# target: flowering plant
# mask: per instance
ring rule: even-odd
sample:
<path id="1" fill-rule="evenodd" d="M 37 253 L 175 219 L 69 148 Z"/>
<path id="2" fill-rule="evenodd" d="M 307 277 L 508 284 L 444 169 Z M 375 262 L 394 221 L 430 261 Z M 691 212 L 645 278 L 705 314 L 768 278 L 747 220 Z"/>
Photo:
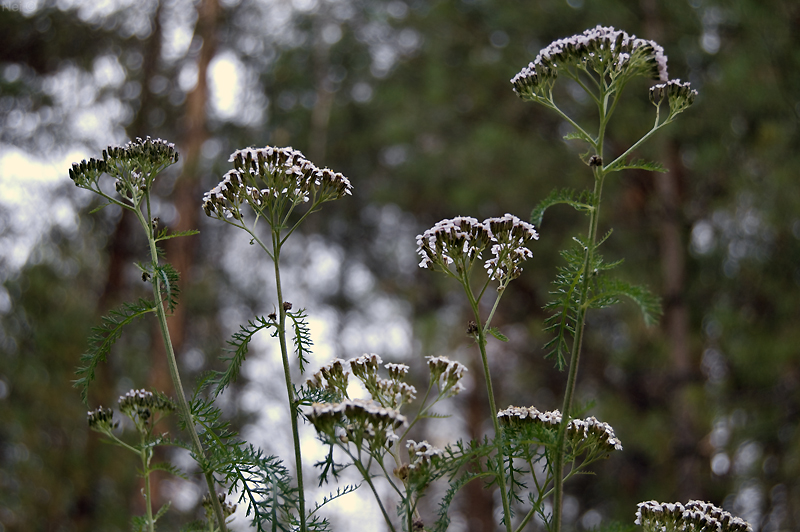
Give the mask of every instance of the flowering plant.
<path id="1" fill-rule="evenodd" d="M 623 446 L 610 425 L 591 416 L 582 418 L 574 412 L 573 401 L 587 312 L 629 298 L 640 307 L 647 323 L 657 321 L 661 304 L 647 289 L 608 276 L 617 263 L 605 263 L 598 250 L 611 233 L 599 238 L 599 219 L 604 181 L 612 173 L 628 169 L 664 170 L 658 163 L 628 160 L 641 144 L 687 109 L 698 95 L 688 83 L 668 79 L 666 56 L 659 44 L 601 25 L 581 34 L 553 42 L 511 80 L 516 95 L 554 111 L 575 130 L 567 137 L 589 145 L 583 160 L 592 175 L 590 190 L 556 190 L 540 202 L 527 222 L 511 214 L 479 221 L 466 215 L 440 221 L 416 238 L 421 268 L 444 274 L 460 284 L 472 312 L 466 329 L 477 345 L 493 431 L 480 441 L 455 441 L 441 448 L 407 438 L 419 420 L 440 417 L 431 408 L 461 393 L 467 366 L 444 356 L 427 357 L 428 385 L 423 395 L 409 381 L 409 366 L 384 362 L 377 353 L 331 361 L 300 384 L 293 382 L 289 339 L 301 374 L 305 373 L 312 342 L 305 309 L 294 310 L 281 285 L 281 252 L 287 240 L 308 216 L 320 210 L 323 204 L 353 194 L 353 186 L 343 174 L 317 167 L 296 149 L 271 147 L 239 149 L 229 157 L 233 167 L 202 199 L 205 215 L 245 231 L 269 258 L 276 282 L 275 313 L 250 320 L 232 338 L 225 369 L 200 382 L 190 400 L 185 395 L 165 320 L 167 311 L 177 306 L 178 272 L 161 261 L 157 243 L 179 235 L 160 230 L 150 211 L 150 195 L 156 174 L 179 159 L 172 143 L 148 138 L 105 150 L 101 158 L 74 164 L 69 175 L 76 184 L 135 214 L 149 241 L 150 262 L 140 265 L 143 280 L 152 283 L 153 299 L 130 304 L 111 314 L 95 332 L 77 375 L 83 396 L 125 325 L 147 314 L 156 314 L 167 351 L 176 399 L 136 389 L 120 399 L 119 410 L 133 421 L 141 442 L 132 446 L 116 434 L 119 428 L 110 409 L 100 407 L 88 413 L 90 427 L 142 458 L 147 513 L 133 524 L 151 531 L 168 506 L 154 513 L 150 506 L 149 473 L 157 468 L 181 475 L 174 466 L 150 464 L 155 445 L 176 444 L 189 448 L 207 482 L 206 529 L 226 531 L 235 504 L 243 505 L 257 530 L 327 530 L 330 524 L 318 514 L 323 505 L 358 488 L 342 485 L 321 501 L 307 506 L 299 426 L 308 421 L 328 452 L 318 464 L 320 484 L 337 480 L 341 470 L 352 466 L 375 497 L 389 530 L 447 530 L 450 505 L 460 489 L 478 479 L 499 493 L 502 526 L 509 532 L 525 530 L 536 516 L 550 531 L 562 530 L 563 483 Z M 554 281 L 546 328 L 554 337 L 544 346 L 560 369 L 568 369 L 562 409 L 543 412 L 532 406 L 497 409 L 487 350 L 489 336 L 508 340 L 493 323 L 500 301 L 529 259 L 546 209 L 564 203 L 589 216 L 587 232 L 562 253 L 565 262 Z M 226 423 L 214 401 L 238 376 L 253 336 L 267 329 L 279 343 L 293 440 L 293 470 L 239 438 Z M 609 162 L 605 141 L 609 123 L 628 83 L 639 76 L 658 81 L 648 92 L 655 109 L 655 123 L 641 138 Z M 707 503 L 665 504 L 650 502 L 640 504 L 635 522 L 648 530 L 750 530 L 746 523 Z M 591 133 L 556 104 L 558 80 L 565 77 L 584 90 L 599 111 L 597 131 Z M 158 416 L 176 409 L 190 442 L 186 443 L 152 432 Z M 436 521 L 427 521 L 419 504 L 433 482 L 447 480 Z M 115 179 L 116 196 L 100 185 L 105 173 Z M 350 397 L 357 382 L 368 398 Z M 377 486 L 378 480 L 388 486 L 389 497 Z M 391 497 L 397 506 L 396 518 L 389 509 Z"/>

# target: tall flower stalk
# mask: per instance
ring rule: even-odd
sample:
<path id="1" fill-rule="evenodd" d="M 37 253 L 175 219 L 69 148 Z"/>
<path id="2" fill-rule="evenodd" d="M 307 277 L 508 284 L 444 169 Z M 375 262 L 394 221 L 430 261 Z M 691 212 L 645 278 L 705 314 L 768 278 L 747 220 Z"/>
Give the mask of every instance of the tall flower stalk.
<path id="1" fill-rule="evenodd" d="M 572 406 L 588 310 L 614 304 L 620 296 L 628 296 L 640 306 L 648 322 L 654 322 L 660 312 L 658 301 L 643 288 L 601 278 L 601 274 L 615 265 L 604 263 L 597 250 L 605 238 L 598 240 L 599 219 L 604 181 L 609 174 L 626 169 L 665 171 L 659 164 L 640 161 L 629 162 L 629 155 L 692 103 L 697 93 L 679 80 L 667 81 L 667 59 L 659 45 L 653 41 L 641 39 L 610 27 L 598 26 L 579 35 L 555 41 L 540 52 L 534 60 L 511 80 L 515 91 L 522 99 L 540 104 L 554 111 L 572 126 L 575 132 L 567 137 L 587 143 L 590 149 L 583 159 L 593 174 L 593 191 L 580 194 L 567 190 L 555 191 L 534 210 L 531 220 L 539 224 L 546 208 L 559 203 L 566 203 L 589 215 L 588 230 L 583 238 L 576 238 L 577 247 L 563 253 L 569 265 L 560 270 L 556 283 L 556 300 L 546 307 L 555 312 L 548 321 L 548 329 L 556 335 L 547 345 L 560 368 L 568 364 L 568 373 L 562 408 L 564 419 L 558 430 L 554 463 L 554 506 L 551 529 L 560 532 L 562 525 L 563 491 L 567 427 Z M 656 108 L 654 125 L 648 132 L 610 163 L 604 163 L 607 128 L 629 80 L 642 76 L 662 82 L 650 88 L 650 99 Z M 554 98 L 554 86 L 558 77 L 567 78 L 584 90 L 597 108 L 599 123 L 596 134 L 592 134 L 560 109 Z M 661 104 L 666 99 L 669 111 L 662 117 Z"/>
<path id="2" fill-rule="evenodd" d="M 298 494 L 298 514 L 301 532 L 307 531 L 302 457 L 299 434 L 300 403 L 292 380 L 287 337 L 287 318 L 293 321 L 295 330 L 305 328 L 303 312 L 291 313 L 292 304 L 285 300 L 281 281 L 280 258 L 282 249 L 287 240 L 309 214 L 318 210 L 324 202 L 331 201 L 352 193 L 352 186 L 345 176 L 327 169 L 319 169 L 298 151 L 291 148 L 267 148 L 236 150 L 229 159 L 234 165 L 219 184 L 203 196 L 203 209 L 207 215 L 246 231 L 272 261 L 277 293 L 277 315 L 273 314 L 272 319 L 277 318 L 277 335 L 279 342 L 292 431 Z M 265 243 L 256 229 L 262 219 L 269 225 L 269 240 Z M 306 363 L 304 347 L 299 342 L 297 352 L 302 373 Z M 301 206 L 306 208 L 301 215 L 296 212 Z M 251 213 L 243 212 L 244 206 L 248 206 Z"/>
<path id="3" fill-rule="evenodd" d="M 469 301 L 474 320 L 470 321 L 467 331 L 477 342 L 480 354 L 497 452 L 495 476 L 500 492 L 506 531 L 512 532 L 510 501 L 507 486 L 503 438 L 497 414 L 497 407 L 486 348 L 489 334 L 502 338 L 499 332 L 490 325 L 501 298 L 510 282 L 522 273 L 521 263 L 533 255 L 526 245 L 539 238 L 534 226 L 510 214 L 498 218 L 491 218 L 482 222 L 470 217 L 458 217 L 451 220 L 443 220 L 417 237 L 418 253 L 422 258 L 420 267 L 441 271 L 461 284 Z M 498 282 L 496 298 L 485 321 L 481 317 L 480 302 L 493 281 Z M 476 265 L 487 248 L 491 249 L 492 257 L 483 263 L 487 274 L 477 292 L 472 285 Z"/>
<path id="4" fill-rule="evenodd" d="M 143 140 L 138 138 L 121 147 L 110 147 L 103 151 L 102 159 L 92 159 L 74 164 L 68 174 L 77 186 L 91 191 L 102 197 L 110 204 L 116 205 L 133 213 L 147 236 L 151 262 L 139 264 L 143 279 L 152 283 L 153 302 L 140 301 L 136 304 L 126 306 L 124 310 L 107 319 L 104 328 L 97 329 L 93 348 L 81 358 L 85 365 L 78 370 L 76 385 L 82 389 L 82 398 L 86 401 L 89 383 L 94 379 L 96 365 L 106 357 L 113 343 L 121 333 L 121 327 L 135 318 L 151 312 L 156 313 L 167 356 L 167 361 L 177 400 L 178 410 L 191 440 L 191 448 L 201 466 L 210 494 L 215 494 L 215 482 L 212 471 L 207 466 L 206 452 L 200 440 L 193 415 L 185 395 L 167 323 L 167 309 L 172 310 L 177 303 L 178 287 L 178 273 L 169 264 L 161 264 L 157 243 L 166 239 L 196 233 L 191 232 L 168 234 L 166 230 L 159 231 L 157 219 L 153 217 L 150 196 L 155 178 L 162 170 L 178 161 L 178 153 L 172 143 L 147 137 Z M 219 530 L 226 531 L 225 517 L 217 496 L 211 498 Z M 114 178 L 117 196 L 101 189 L 100 178 L 104 173 Z"/>

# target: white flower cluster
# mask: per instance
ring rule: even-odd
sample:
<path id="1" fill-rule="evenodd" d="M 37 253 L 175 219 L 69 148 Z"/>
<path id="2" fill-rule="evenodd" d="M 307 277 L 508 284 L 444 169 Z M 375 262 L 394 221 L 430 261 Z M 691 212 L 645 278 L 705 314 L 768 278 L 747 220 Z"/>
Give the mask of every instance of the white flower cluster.
<path id="1" fill-rule="evenodd" d="M 348 381 L 348 374 L 346 368 L 347 362 L 337 358 L 330 363 L 322 367 L 307 380 L 306 386 L 313 389 L 320 389 L 325 388 L 343 394 L 346 392 Z"/>
<path id="2" fill-rule="evenodd" d="M 410 460 L 409 469 L 412 474 L 416 471 L 425 472 L 440 458 L 444 455 L 444 451 L 430 444 L 426 440 L 418 443 L 413 440 L 407 440 L 406 447 L 408 451 Z"/>
<path id="3" fill-rule="evenodd" d="M 450 360 L 444 356 L 435 357 L 427 355 L 426 359 L 431 375 L 431 380 L 437 382 L 441 393 L 451 397 L 456 395 L 465 389 L 460 381 L 464 375 L 469 369 L 459 362 Z"/>
<path id="4" fill-rule="evenodd" d="M 639 503 L 636 515 L 635 524 L 642 526 L 647 531 L 684 532 L 752 532 L 752 527 L 744 520 L 731 514 L 712 504 L 702 501 L 693 500 L 684 505 L 680 503 L 660 503 L 656 501 L 648 501 Z"/>
<path id="5" fill-rule="evenodd" d="M 365 440 L 374 448 L 381 447 L 388 442 L 395 442 L 398 438 L 394 430 L 407 424 L 407 418 L 396 410 L 384 407 L 374 401 L 356 399 L 344 401 L 340 403 L 314 403 L 307 417 L 318 431 L 332 437 L 338 437 L 344 444 L 352 440 L 358 444 Z"/>
<path id="6" fill-rule="evenodd" d="M 99 177 L 104 173 L 117 177 L 115 188 L 122 195 L 126 197 L 132 197 L 132 192 L 141 192 L 146 188 L 148 179 L 152 180 L 156 172 L 178 161 L 179 155 L 173 144 L 161 139 L 153 139 L 149 136 L 144 139 L 138 137 L 122 146 L 111 146 L 102 151 L 102 160 L 93 158 L 73 164 L 69 171 L 69 175 L 76 185 L 83 188 L 91 188 L 96 185 Z"/>
<path id="7" fill-rule="evenodd" d="M 534 226 L 510 214 L 506 214 L 502 217 L 485 219 L 482 223 L 471 217 L 460 217 L 442 220 L 417 237 L 417 252 L 422 259 L 419 266 L 432 269 L 437 266 L 446 271 L 452 263 L 460 273 L 469 269 L 474 260 L 480 257 L 483 250 L 490 244 L 493 257 L 485 262 L 485 267 L 492 278 L 501 282 L 507 277 L 516 278 L 522 271 L 519 263 L 533 256 L 526 246 L 530 241 L 539 239 Z"/>
<path id="8" fill-rule="evenodd" d="M 652 103 L 658 107 L 666 95 L 671 112 L 675 114 L 681 112 L 690 106 L 698 95 L 698 92 L 691 88 L 690 82 L 681 82 L 679 78 L 661 84 L 657 84 L 650 88 L 649 96 Z"/>
<path id="9" fill-rule="evenodd" d="M 352 373 L 363 382 L 368 383 L 376 383 L 378 378 L 377 373 L 379 367 L 382 363 L 382 359 L 379 355 L 372 353 L 364 354 L 362 356 L 350 359 L 347 361 L 350 365 Z"/>
<path id="10" fill-rule="evenodd" d="M 101 406 L 94 410 L 87 412 L 88 423 L 91 429 L 102 433 L 109 432 L 120 424 L 113 421 L 113 409 L 107 408 Z"/>
<path id="11" fill-rule="evenodd" d="M 176 406 L 164 397 L 156 395 L 151 392 L 144 389 L 136 390 L 134 389 L 119 397 L 118 403 L 120 411 L 130 416 L 134 414 L 149 416 L 151 411 L 162 412 L 168 412 L 174 410 Z"/>
<path id="12" fill-rule="evenodd" d="M 519 264 L 525 260 L 533 258 L 533 254 L 525 245 L 533 240 L 538 240 L 538 234 L 532 224 L 527 223 L 512 215 L 507 213 L 503 217 L 487 219 L 484 223 L 488 223 L 490 233 L 494 242 L 491 249 L 494 258 L 485 261 L 485 267 L 491 278 L 501 282 L 508 277 L 512 279 L 519 277 L 522 271 Z"/>
<path id="13" fill-rule="evenodd" d="M 567 438 L 575 443 L 593 440 L 598 442 L 608 451 L 623 449 L 621 442 L 615 435 L 613 428 L 607 423 L 601 422 L 592 416 L 584 419 L 571 419 L 567 426 Z M 556 429 L 562 422 L 562 416 L 559 410 L 542 412 L 534 407 L 522 407 L 510 406 L 506 409 L 498 412 L 497 417 L 501 423 L 512 426 L 522 423 L 539 424 Z"/>
<path id="14" fill-rule="evenodd" d="M 278 148 L 268 146 L 263 148 L 249 148 L 235 151 L 230 157 L 229 162 L 234 162 L 234 169 L 226 173 L 219 184 L 203 195 L 203 208 L 207 216 L 241 219 L 240 207 L 246 203 L 258 212 L 284 207 L 287 203 L 293 205 L 306 202 L 313 196 L 320 201 L 328 201 L 352 194 L 352 186 L 346 177 L 329 169 L 320 169 L 305 158 L 301 152 L 290 147 Z"/>
<path id="15" fill-rule="evenodd" d="M 376 390 L 383 398 L 388 399 L 388 404 L 396 408 L 406 403 L 409 403 L 416 398 L 417 391 L 415 387 L 404 382 L 394 379 L 386 379 L 378 378 L 376 382 Z"/>
<path id="16" fill-rule="evenodd" d="M 613 76 L 623 73 L 628 76 L 643 75 L 661 81 L 667 81 L 667 59 L 661 46 L 650 40 L 640 39 L 612 27 L 597 26 L 578 35 L 556 40 L 539 52 L 534 61 L 520 71 L 511 81 L 515 92 L 520 96 L 535 96 L 539 88 L 555 80 L 558 75 L 559 68 L 577 65 L 593 68 L 596 72 L 609 74 Z"/>

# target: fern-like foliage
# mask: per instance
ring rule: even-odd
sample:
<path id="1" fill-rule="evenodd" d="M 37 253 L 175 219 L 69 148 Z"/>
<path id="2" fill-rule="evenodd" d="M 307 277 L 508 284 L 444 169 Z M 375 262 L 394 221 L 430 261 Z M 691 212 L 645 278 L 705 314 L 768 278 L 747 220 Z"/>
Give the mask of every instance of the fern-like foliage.
<path id="1" fill-rule="evenodd" d="M 625 170 L 636 169 L 648 171 L 664 173 L 668 171 L 660 162 L 652 161 L 648 161 L 641 159 L 630 161 L 621 161 L 611 167 L 606 169 L 607 172 L 611 172 Z"/>
<path id="2" fill-rule="evenodd" d="M 102 318 L 101 325 L 92 329 L 92 333 L 89 339 L 89 350 L 82 355 L 80 360 L 81 364 L 76 371 L 77 378 L 73 383 L 75 387 L 80 389 L 81 398 L 84 403 L 88 404 L 88 387 L 94 379 L 97 366 L 100 362 L 105 361 L 113 345 L 121 336 L 123 327 L 148 313 L 155 311 L 155 304 L 151 301 L 140 299 L 135 303 L 125 303 L 120 309 L 111 311 L 108 316 Z"/>
<path id="3" fill-rule="evenodd" d="M 161 299 L 167 303 L 169 311 L 173 312 L 177 304 L 178 297 L 180 293 L 179 285 L 180 273 L 171 265 L 167 263 L 156 267 L 154 275 L 158 280 L 160 285 Z"/>
<path id="4" fill-rule="evenodd" d="M 227 363 L 227 369 L 223 372 L 215 372 L 216 377 L 213 381 L 215 388 L 213 395 L 217 396 L 238 377 L 239 372 L 248 352 L 250 342 L 256 333 L 262 330 L 274 327 L 277 331 L 277 323 L 262 316 L 248 321 L 247 325 L 240 325 L 240 330 L 234 334 L 228 344 L 232 348 L 227 351 L 230 355 L 221 357 L 222 360 Z"/>
<path id="5" fill-rule="evenodd" d="M 294 336 L 295 351 L 299 361 L 299 366 L 302 374 L 305 370 L 305 365 L 309 363 L 307 356 L 311 353 L 311 347 L 313 344 L 307 320 L 308 318 L 305 309 L 301 309 L 296 312 L 287 312 L 287 316 L 292 320 Z"/>
<path id="6" fill-rule="evenodd" d="M 297 490 L 291 484 L 292 479 L 287 469 L 277 457 L 264 455 L 262 451 L 249 444 L 240 443 L 239 445 L 229 446 L 224 452 L 224 460 L 217 462 L 217 472 L 223 475 L 230 491 L 238 490 L 240 494 L 239 503 L 247 506 L 246 516 L 251 516 L 251 523 L 259 530 L 278 530 L 289 532 L 293 530 L 293 515 L 298 505 Z M 320 521 L 323 530 L 326 525 Z"/>
<path id="7" fill-rule="evenodd" d="M 540 227 L 545 211 L 550 207 L 559 204 L 567 204 L 571 206 L 576 210 L 582 212 L 587 212 L 592 209 L 593 199 L 593 193 L 587 190 L 580 192 L 567 188 L 562 189 L 555 189 L 532 210 L 530 217 L 530 221 L 535 227 Z"/>
<path id="8" fill-rule="evenodd" d="M 545 309 L 554 313 L 544 320 L 545 331 L 553 333 L 554 337 L 543 346 L 547 351 L 546 358 L 555 357 L 557 367 L 561 370 L 566 366 L 566 358 L 570 350 L 569 338 L 574 337 L 578 314 L 578 307 L 580 303 L 580 288 L 585 257 L 587 250 L 582 246 L 574 246 L 560 252 L 567 265 L 558 267 L 556 278 L 553 283 L 554 287 L 550 293 L 555 299 L 545 305 Z"/>
<path id="9" fill-rule="evenodd" d="M 603 308 L 618 303 L 623 296 L 632 300 L 641 310 L 646 325 L 653 325 L 657 323 L 662 313 L 661 300 L 644 286 L 630 284 L 621 280 L 600 278 L 595 287 L 595 292 L 589 301 L 589 305 L 593 308 Z"/>
<path id="10" fill-rule="evenodd" d="M 496 481 L 496 469 L 492 469 L 484 462 L 494 450 L 495 446 L 486 438 L 482 441 L 472 441 L 466 445 L 460 440 L 444 449 L 444 455 L 431 474 L 429 481 L 447 478 L 449 486 L 439 505 L 438 517 L 432 529 L 435 532 L 445 532 L 450 524 L 449 509 L 458 491 L 471 481 L 479 479 L 486 479 L 490 484 Z M 469 470 L 461 471 L 466 465 L 472 465 Z"/>
<path id="11" fill-rule="evenodd" d="M 189 236 L 199 234 L 199 230 L 189 230 L 170 233 L 167 227 L 161 229 L 155 237 L 155 241 L 157 242 L 174 238 L 178 237 Z"/>

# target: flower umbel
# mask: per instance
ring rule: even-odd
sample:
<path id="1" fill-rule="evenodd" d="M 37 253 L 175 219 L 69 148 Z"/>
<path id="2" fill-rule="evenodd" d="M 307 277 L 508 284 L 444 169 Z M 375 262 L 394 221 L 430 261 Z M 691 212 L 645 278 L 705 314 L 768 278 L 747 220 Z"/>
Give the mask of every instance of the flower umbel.
<path id="1" fill-rule="evenodd" d="M 671 116 L 677 115 L 692 105 L 698 93 L 696 90 L 692 89 L 689 82 L 682 82 L 678 79 L 671 80 L 666 83 L 658 84 L 650 88 L 650 101 L 658 108 L 666 95 Z"/>
<path id="2" fill-rule="evenodd" d="M 683 505 L 679 503 L 660 503 L 656 501 L 647 501 L 638 504 L 635 523 L 643 527 L 648 532 L 752 532 L 752 527 L 745 521 L 707 502 L 693 500 Z"/>
<path id="3" fill-rule="evenodd" d="M 584 419 L 571 419 L 567 426 L 566 439 L 571 442 L 574 449 L 581 449 L 585 447 L 596 447 L 603 451 L 608 452 L 615 450 L 622 450 L 622 445 L 620 441 L 615 435 L 613 428 L 607 423 L 601 422 L 592 416 Z M 498 412 L 497 417 L 501 423 L 507 426 L 518 426 L 526 424 L 533 424 L 557 429 L 562 421 L 562 416 L 559 410 L 542 412 L 534 407 L 522 407 L 510 406 L 506 409 Z"/>
<path id="4" fill-rule="evenodd" d="M 500 217 L 487 219 L 482 222 L 470 217 L 460 217 L 442 220 L 421 235 L 417 236 L 418 253 L 422 259 L 419 266 L 423 268 L 438 269 L 452 274 L 451 265 L 455 268 L 456 275 L 462 276 L 469 272 L 476 259 L 480 258 L 483 251 L 490 245 L 493 258 L 486 261 L 484 265 L 491 278 L 502 283 L 518 277 L 522 270 L 519 264 L 534 255 L 525 246 L 533 240 L 539 239 L 534 226 L 510 214 Z"/>
<path id="5" fill-rule="evenodd" d="M 610 79 L 612 83 L 618 81 L 622 83 L 635 76 L 643 76 L 662 81 L 667 81 L 667 59 L 661 46 L 650 40 L 640 39 L 612 27 L 597 26 L 578 35 L 556 40 L 539 52 L 534 61 L 520 71 L 511 81 L 517 94 L 524 99 L 537 100 L 550 98 L 550 92 L 560 72 L 576 78 L 576 73 L 569 70 L 573 69 L 585 71 L 592 70 L 603 79 Z"/>
<path id="6" fill-rule="evenodd" d="M 179 155 L 173 144 L 161 139 L 153 139 L 148 136 L 144 139 L 137 138 L 122 146 L 105 148 L 102 153 L 102 159 L 89 159 L 73 164 L 69 171 L 69 176 L 78 187 L 88 189 L 110 199 L 99 187 L 99 177 L 105 173 L 116 179 L 115 184 L 116 191 L 133 205 L 138 205 L 145 192 L 152 186 L 153 179 L 162 170 L 178 161 Z"/>
<path id="7" fill-rule="evenodd" d="M 203 209 L 208 216 L 222 219 L 231 218 L 242 220 L 241 206 L 248 204 L 259 216 L 265 216 L 270 223 L 280 222 L 295 206 L 310 201 L 315 209 L 321 203 L 352 194 L 352 186 L 346 177 L 329 169 L 320 169 L 304 157 L 301 152 L 290 147 L 278 148 L 268 146 L 263 148 L 250 148 L 234 152 L 229 159 L 235 168 L 226 173 L 219 184 L 203 195 Z"/>

